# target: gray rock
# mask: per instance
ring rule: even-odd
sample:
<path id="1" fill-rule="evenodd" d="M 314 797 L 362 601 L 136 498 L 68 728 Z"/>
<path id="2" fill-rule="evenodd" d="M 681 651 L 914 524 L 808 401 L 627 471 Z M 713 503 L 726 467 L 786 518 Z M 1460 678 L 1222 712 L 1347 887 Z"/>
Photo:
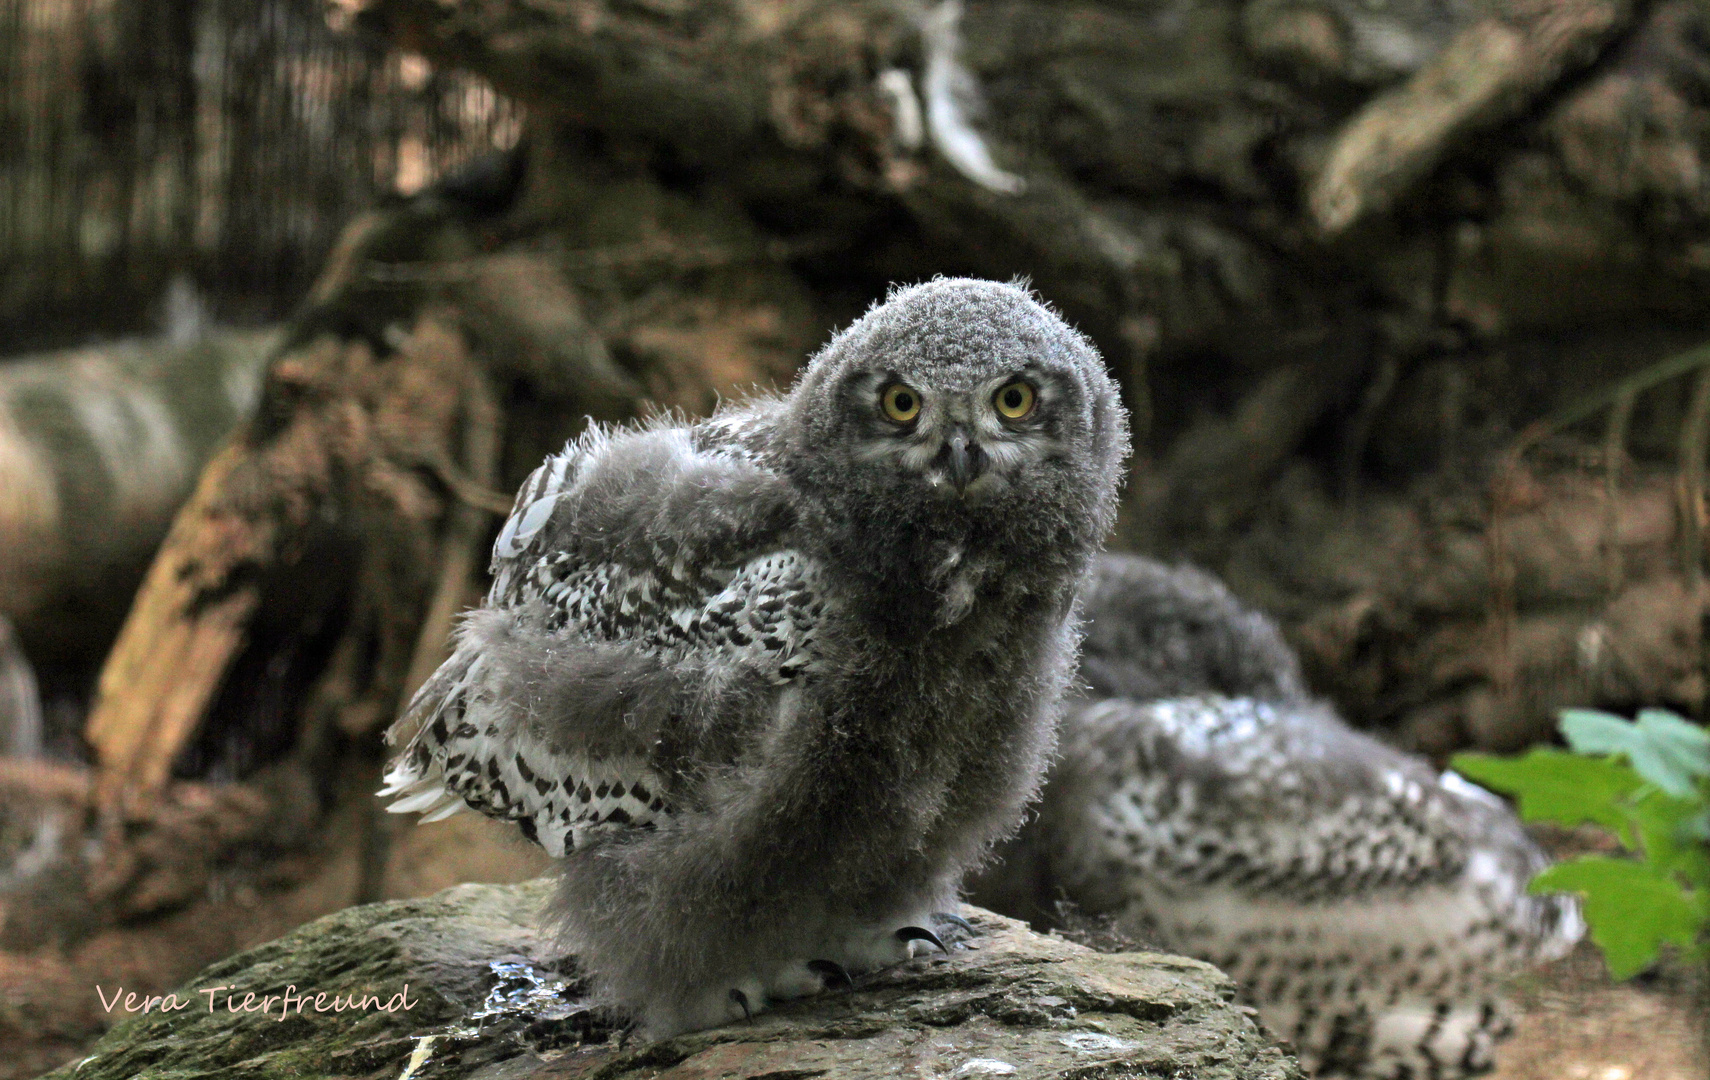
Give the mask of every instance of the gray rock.
<path id="1" fill-rule="evenodd" d="M 462 885 L 428 898 L 349 908 L 205 969 L 161 1005 L 102 987 L 103 1003 L 136 1012 L 109 1031 L 88 1057 L 49 1075 L 80 1080 L 227 1077 L 383 1077 L 393 1080 L 672 1077 L 868 1077 L 899 1073 L 951 1077 L 1193 1077 L 1197 1080 L 1299 1080 L 1295 1063 L 1269 1042 L 1249 1011 L 1232 1004 L 1233 985 L 1218 970 L 1197 961 L 1151 953 L 1102 954 L 973 907 L 963 909 L 975 932 L 951 950 L 857 980 L 857 987 L 763 1013 L 753 1021 L 648 1044 L 624 1032 L 583 999 L 572 961 L 560 959 L 534 919 L 550 885 L 542 879 L 514 886 Z"/>

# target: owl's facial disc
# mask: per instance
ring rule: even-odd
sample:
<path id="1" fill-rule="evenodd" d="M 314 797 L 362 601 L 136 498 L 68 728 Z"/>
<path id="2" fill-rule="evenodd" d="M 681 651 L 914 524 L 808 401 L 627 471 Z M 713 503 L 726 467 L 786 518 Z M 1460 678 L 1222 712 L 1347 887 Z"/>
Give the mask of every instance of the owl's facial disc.
<path id="1" fill-rule="evenodd" d="M 1060 394 L 1052 374 L 1032 370 L 1006 373 L 963 387 L 918 386 L 892 373 L 865 376 L 853 396 L 856 407 L 872 418 L 857 455 L 868 464 L 886 464 L 923 482 L 934 496 L 975 506 L 991 501 L 1012 487 L 1016 472 L 1048 457 L 1057 442 L 1049 413 Z"/>

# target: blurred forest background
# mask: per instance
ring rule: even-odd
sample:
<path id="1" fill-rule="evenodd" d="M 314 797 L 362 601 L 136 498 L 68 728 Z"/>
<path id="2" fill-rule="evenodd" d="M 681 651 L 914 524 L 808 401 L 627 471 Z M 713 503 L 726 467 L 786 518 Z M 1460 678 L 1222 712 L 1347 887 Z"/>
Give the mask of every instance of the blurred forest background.
<path id="1" fill-rule="evenodd" d="M 1321 692 L 1353 722 L 1439 760 L 1464 747 L 1510 751 L 1550 737 L 1559 706 L 1707 708 L 1706 468 L 1710 454 L 1710 6 L 1688 0 L 0 0 L 0 1048 L 0 1076 L 30 1076 L 75 1054 L 106 1022 L 88 989 L 97 981 L 166 988 L 207 962 L 344 904 L 536 873 L 537 857 L 469 814 L 420 830 L 377 813 L 380 731 L 439 658 L 454 615 L 480 595 L 489 540 L 521 476 L 584 424 L 677 409 L 701 414 L 750 385 L 785 385 L 806 354 L 895 283 L 942 273 L 1024 276 L 1097 342 L 1124 386 L 1138 448 L 1115 545 L 1200 563 L 1281 620 Z"/>

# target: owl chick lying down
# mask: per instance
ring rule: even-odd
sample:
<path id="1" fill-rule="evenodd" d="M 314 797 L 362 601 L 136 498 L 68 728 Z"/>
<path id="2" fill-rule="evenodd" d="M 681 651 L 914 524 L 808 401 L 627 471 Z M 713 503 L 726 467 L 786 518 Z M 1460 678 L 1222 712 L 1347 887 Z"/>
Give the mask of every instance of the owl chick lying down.
<path id="1" fill-rule="evenodd" d="M 1304 689 L 1298 661 L 1273 623 L 1203 572 L 1113 554 L 1099 559 L 1081 599 L 1086 632 L 1079 695 L 1070 701 L 1062 726 L 1062 747 L 1038 811 L 992 869 L 970 883 L 975 902 L 1050 925 L 1061 897 L 1086 915 L 1109 918 L 1126 936 L 1213 962 L 1234 977 L 1269 1029 L 1291 1042 L 1308 1074 L 1373 1080 L 1453 1080 L 1490 1069 L 1493 1045 L 1508 1029 L 1502 980 L 1569 951 L 1584 927 L 1572 897 L 1527 895 L 1526 884 L 1548 861 L 1501 799 L 1347 727 Z"/>
<path id="2" fill-rule="evenodd" d="M 932 935 L 933 913 L 951 905 L 964 870 L 1017 825 L 1052 749 L 1059 700 L 1076 663 L 1075 593 L 1112 520 L 1128 432 L 1116 391 L 1092 345 L 1022 288 L 978 280 L 940 279 L 896 291 L 817 353 L 788 394 L 731 404 L 706 421 L 591 430 L 528 477 L 495 544 L 488 600 L 459 627 L 453 654 L 421 689 L 402 720 L 420 727 L 385 779 L 393 810 L 443 818 L 468 806 L 509 821 L 564 862 L 552 916 L 606 998 L 635 1012 L 654 1037 L 719 1024 L 906 957 Z"/>

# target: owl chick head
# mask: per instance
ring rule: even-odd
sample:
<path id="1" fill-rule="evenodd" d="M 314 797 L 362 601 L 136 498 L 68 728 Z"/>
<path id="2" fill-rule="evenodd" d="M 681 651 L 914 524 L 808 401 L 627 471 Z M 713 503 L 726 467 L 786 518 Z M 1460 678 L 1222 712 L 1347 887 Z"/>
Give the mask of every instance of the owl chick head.
<path id="1" fill-rule="evenodd" d="M 865 534 L 900 527 L 912 538 L 954 530 L 1049 543 L 1053 534 L 1077 547 L 1086 544 L 1061 533 L 1090 534 L 1095 545 L 1110 524 L 1128 434 L 1117 391 L 1093 345 L 1023 287 L 983 280 L 942 278 L 897 290 L 825 346 L 810 362 L 791 393 L 791 455 L 787 467 L 803 493 Z"/>

